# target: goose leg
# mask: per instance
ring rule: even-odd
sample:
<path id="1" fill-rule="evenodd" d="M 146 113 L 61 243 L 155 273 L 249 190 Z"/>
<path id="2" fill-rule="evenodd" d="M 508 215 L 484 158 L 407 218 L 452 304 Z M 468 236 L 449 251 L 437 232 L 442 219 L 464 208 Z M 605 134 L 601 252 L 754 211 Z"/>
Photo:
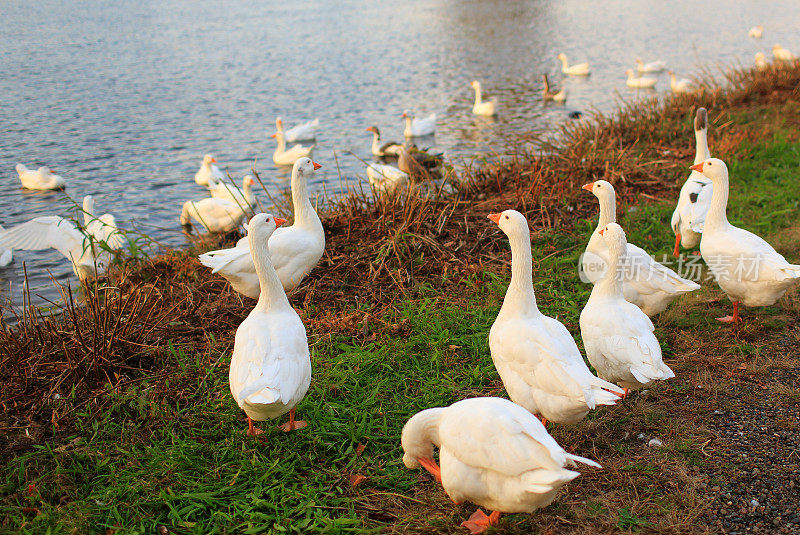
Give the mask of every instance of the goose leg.
<path id="1" fill-rule="evenodd" d="M 280 425 L 280 429 L 285 432 L 293 431 L 299 429 L 301 429 L 307 426 L 307 422 L 302 420 L 295 420 L 295 410 L 293 407 L 289 412 L 289 421 L 281 426 Z"/>
<path id="2" fill-rule="evenodd" d="M 626 387 L 623 387 L 623 394 L 622 398 L 623 400 L 627 398 L 630 392 L 630 389 Z"/>
<path id="3" fill-rule="evenodd" d="M 461 526 L 466 527 L 470 530 L 471 535 L 479 534 L 485 532 L 489 527 L 498 523 L 501 513 L 497 511 L 493 511 L 488 517 L 480 508 L 471 515 L 469 519 L 461 524 Z"/>
<path id="4" fill-rule="evenodd" d="M 676 239 L 673 254 L 675 257 L 679 257 L 680 253 L 679 249 L 679 245 L 681 240 L 681 235 L 680 233 L 676 233 Z"/>
<path id="5" fill-rule="evenodd" d="M 734 300 L 733 305 L 733 316 L 728 316 L 717 318 L 717 320 L 726 323 L 734 323 L 742 321 L 739 315 L 739 302 Z"/>
<path id="6" fill-rule="evenodd" d="M 418 459 L 418 461 L 422 467 L 426 469 L 433 476 L 437 482 L 441 483 L 441 472 L 440 468 L 432 458 L 427 458 L 423 457 Z"/>
<path id="7" fill-rule="evenodd" d="M 260 429 L 256 428 L 253 423 L 253 421 L 248 415 L 248 428 L 247 435 L 250 436 L 256 436 L 264 432 Z"/>

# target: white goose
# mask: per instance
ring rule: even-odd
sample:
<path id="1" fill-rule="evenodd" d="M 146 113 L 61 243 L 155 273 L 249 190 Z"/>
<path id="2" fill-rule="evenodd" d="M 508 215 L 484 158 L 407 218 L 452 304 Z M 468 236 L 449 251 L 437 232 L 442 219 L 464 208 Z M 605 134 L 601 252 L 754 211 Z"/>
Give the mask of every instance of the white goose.
<path id="1" fill-rule="evenodd" d="M 583 76 L 589 75 L 590 71 L 590 67 L 588 62 L 577 64 L 570 66 L 568 63 L 566 55 L 561 53 L 556 57 L 561 61 L 562 67 L 561 72 L 568 75 Z"/>
<path id="2" fill-rule="evenodd" d="M 627 78 L 626 85 L 631 88 L 653 88 L 657 82 L 657 78 L 647 77 L 635 77 L 633 70 L 630 69 L 626 71 Z"/>
<path id="3" fill-rule="evenodd" d="M 609 266 L 604 277 L 594 286 L 589 299 L 580 316 L 581 335 L 588 359 L 601 378 L 621 385 L 626 391 L 648 385 L 655 380 L 665 380 L 675 376 L 671 369 L 663 362 L 660 345 L 654 334 L 654 327 L 649 317 L 636 306 L 625 299 L 622 292 L 622 283 L 618 268 L 623 265 L 627 249 L 626 237 L 622 228 L 617 223 L 610 223 L 599 233 L 607 245 Z"/>
<path id="4" fill-rule="evenodd" d="M 57 190 L 65 188 L 65 180 L 59 175 L 53 174 L 49 167 L 43 166 L 34 171 L 29 169 L 22 164 L 17 164 L 16 169 L 23 188 L 34 190 Z"/>
<path id="5" fill-rule="evenodd" d="M 761 39 L 763 35 L 763 25 L 759 25 L 757 26 L 751 27 L 749 31 L 748 32 L 748 36 L 752 38 L 759 39 Z"/>
<path id="6" fill-rule="evenodd" d="M 256 200 L 252 189 L 255 183 L 255 179 L 250 175 L 245 175 L 242 180 L 242 187 L 239 188 L 232 184 L 221 181 L 208 188 L 213 199 L 214 198 L 229 200 L 233 202 L 245 210 L 252 210 L 256 205 Z"/>
<path id="7" fill-rule="evenodd" d="M 0 245 L 0 267 L 4 267 L 10 264 L 13 260 L 13 253 L 12 249 Z M 0 237 L 5 233 L 5 228 L 0 224 Z"/>
<path id="8" fill-rule="evenodd" d="M 648 63 L 645 64 L 639 57 L 636 60 L 637 65 L 637 69 L 639 73 L 658 73 L 664 71 L 666 68 L 666 63 L 660 60 Z"/>
<path id="9" fill-rule="evenodd" d="M 408 183 L 409 175 L 405 172 L 394 166 L 383 164 L 372 163 L 366 166 L 366 171 L 369 182 L 379 191 L 384 191 L 389 192 Z"/>
<path id="10" fill-rule="evenodd" d="M 281 228 L 272 235 L 269 245 L 271 260 L 285 291 L 292 291 L 316 265 L 324 253 L 325 241 L 324 228 L 309 199 L 308 192 L 308 181 L 315 171 L 322 166 L 306 158 L 300 158 L 293 167 L 291 185 L 294 214 L 294 224 L 289 227 Z M 250 298 L 257 299 L 261 293 L 260 280 L 251 255 L 251 241 L 248 237 L 240 240 L 234 248 L 211 251 L 199 256 L 201 263 L 212 269 L 212 273 L 218 273 L 230 282 L 234 290 Z"/>
<path id="11" fill-rule="evenodd" d="M 578 462 L 597 468 L 601 468 L 597 462 L 565 452 L 536 418 L 524 409 L 505 399 L 492 397 L 466 399 L 445 407 L 432 408 L 417 413 L 404 426 L 401 437 L 404 465 L 410 469 L 425 468 L 439 481 L 450 498 L 457 504 L 468 501 L 494 511 L 488 516 L 479 509 L 461 525 L 470 529 L 471 534 L 481 533 L 498 522 L 501 513 L 528 513 L 548 505 L 553 501 L 559 488 L 581 474 L 567 469 Z M 434 446 L 439 448 L 439 466 L 434 459 Z"/>
<path id="12" fill-rule="evenodd" d="M 475 80 L 470 83 L 475 92 L 475 101 L 472 110 L 473 114 L 483 116 L 493 116 L 497 114 L 496 105 L 497 107 L 497 101 L 496 97 L 492 97 L 485 101 L 483 100 L 481 82 Z"/>
<path id="13" fill-rule="evenodd" d="M 772 49 L 775 59 L 783 61 L 793 61 L 798 58 L 791 52 L 780 45 L 779 44 L 775 44 Z"/>
<path id="14" fill-rule="evenodd" d="M 700 247 L 704 259 L 720 287 L 734 304 L 733 315 L 717 319 L 724 322 L 739 322 L 739 303 L 749 306 L 768 306 L 773 304 L 792 286 L 800 282 L 800 265 L 790 264 L 768 243 L 759 236 L 729 223 L 726 213 L 729 191 L 729 177 L 726 163 L 716 158 L 710 158 L 689 168 L 701 173 L 713 182 L 713 194 L 710 207 L 705 221 Z"/>
<path id="15" fill-rule="evenodd" d="M 557 320 L 544 315 L 537 307 L 532 280 L 532 262 L 529 227 L 526 218 L 516 210 L 488 215 L 508 235 L 512 256 L 512 277 L 500 311 L 490 331 L 489 344 L 492 358 L 510 398 L 530 412 L 559 423 L 576 423 L 598 405 L 614 405 L 619 396 L 612 392 L 624 393 L 618 387 L 594 376 L 587 367 L 569 331 Z"/>
<path id="16" fill-rule="evenodd" d="M 755 54 L 755 65 L 758 70 L 765 70 L 769 68 L 770 64 L 766 57 L 765 53 L 759 52 Z"/>
<path id="17" fill-rule="evenodd" d="M 99 242 L 104 241 L 110 249 L 120 249 L 124 244 L 124 238 L 119 232 L 111 215 L 106 213 L 98 218 L 93 217 L 94 202 L 92 196 L 86 196 L 83 201 L 84 220 L 86 227 L 83 231 L 72 221 L 56 216 L 38 217 L 0 233 L 0 244 L 11 249 L 28 250 L 36 250 L 55 249 L 70 260 L 75 274 L 81 281 L 97 277 L 105 271 L 111 260 L 111 255 Z"/>
<path id="18" fill-rule="evenodd" d="M 217 161 L 212 155 L 206 154 L 203 159 L 200 168 L 196 173 L 194 179 L 198 185 L 209 187 L 224 180 L 224 175 L 216 165 L 214 165 Z"/>
<path id="19" fill-rule="evenodd" d="M 303 399 L 310 385 L 311 371 L 310 355 L 305 328 L 297 313 L 290 305 L 270 259 L 269 241 L 272 234 L 285 220 L 261 213 L 254 216 L 248 224 L 248 237 L 253 262 L 260 281 L 260 291 L 257 304 L 237 329 L 229 376 L 231 393 L 239 406 L 248 416 L 248 435 L 255 435 L 261 432 L 253 426 L 253 422 L 276 418 L 289 411 L 289 422 L 281 427 L 285 432 L 305 427 L 307 422 L 295 420 L 295 407 Z"/>
<path id="20" fill-rule="evenodd" d="M 543 99 L 546 101 L 565 102 L 567 96 L 565 87 L 562 87 L 560 91 L 551 90 L 549 80 L 547 74 L 542 74 L 543 82 Z"/>
<path id="21" fill-rule="evenodd" d="M 690 80 L 685 78 L 678 80 L 677 81 L 676 76 L 673 71 L 669 71 L 668 74 L 670 77 L 670 85 L 671 89 L 674 94 L 690 93 L 694 90 L 694 86 Z"/>
<path id="22" fill-rule="evenodd" d="M 316 140 L 316 131 L 319 126 L 319 119 L 315 118 L 314 120 L 303 123 L 284 131 L 283 126 L 283 122 L 279 116 L 276 120 L 276 126 L 277 130 L 283 133 L 287 142 L 294 142 L 304 140 Z"/>
<path id="23" fill-rule="evenodd" d="M 701 288 L 695 282 L 682 278 L 670 269 L 657 262 L 642 249 L 628 242 L 623 283 L 623 294 L 628 301 L 638 306 L 648 317 L 664 311 L 672 300 L 683 294 Z M 582 270 L 587 279 L 594 284 L 601 280 L 608 268 L 608 245 L 599 232 L 609 224 L 616 221 L 615 191 L 612 185 L 603 179 L 583 185 L 583 189 L 591 192 L 599 199 L 600 209 L 598 226 L 592 234 L 582 259 Z"/>
<path id="24" fill-rule="evenodd" d="M 422 118 L 415 118 L 411 112 L 406 109 L 401 116 L 405 119 L 405 126 L 404 133 L 405 137 L 422 137 L 435 134 L 436 114 L 433 113 L 426 117 Z"/>
<path id="25" fill-rule="evenodd" d="M 209 232 L 231 232 L 241 227 L 245 217 L 245 212 L 238 204 L 226 199 L 208 197 L 197 201 L 187 201 L 183 204 L 180 216 L 180 223 L 185 228 L 191 228 L 191 220 L 193 219 Z"/>
<path id="26" fill-rule="evenodd" d="M 371 126 L 366 129 L 366 131 L 373 133 L 373 143 L 372 141 L 371 151 L 374 156 L 383 157 L 387 156 L 398 157 L 402 150 L 403 146 L 401 143 L 391 142 L 381 143 L 381 135 L 379 129 L 375 126 Z"/>
<path id="27" fill-rule="evenodd" d="M 293 145 L 290 149 L 286 150 L 286 141 L 283 133 L 279 131 L 270 136 L 277 140 L 277 147 L 273 154 L 273 162 L 277 165 L 292 165 L 301 158 L 311 157 L 315 144 L 307 147 L 297 144 Z"/>
<path id="28" fill-rule="evenodd" d="M 673 255 L 679 257 L 679 245 L 688 248 L 696 247 L 700 242 L 700 234 L 710 205 L 713 188 L 711 181 L 700 173 L 693 170 L 680 190 L 678 203 L 671 219 L 671 226 L 676 237 Z M 706 109 L 701 107 L 697 110 L 694 122 L 696 149 L 694 164 L 699 163 L 706 159 L 711 157 L 707 140 L 707 134 L 708 122 Z"/>

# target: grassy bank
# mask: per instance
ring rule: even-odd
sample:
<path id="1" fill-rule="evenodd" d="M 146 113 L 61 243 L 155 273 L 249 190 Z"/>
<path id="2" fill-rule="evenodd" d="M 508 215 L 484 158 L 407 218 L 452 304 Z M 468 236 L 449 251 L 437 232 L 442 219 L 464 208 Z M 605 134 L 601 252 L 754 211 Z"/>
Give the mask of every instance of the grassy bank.
<path id="1" fill-rule="evenodd" d="M 324 259 L 292 299 L 308 329 L 314 372 L 311 389 L 298 409 L 310 428 L 286 436 L 265 423 L 260 438 L 244 437 L 245 419 L 228 392 L 227 373 L 235 329 L 253 305 L 198 265 L 192 252 L 177 251 L 143 262 L 130 262 L 91 292 L 87 308 L 72 308 L 60 319 L 26 320 L 0 340 L 4 428 L 0 529 L 9 533 L 167 533 L 206 533 L 329 532 L 463 533 L 457 525 L 471 513 L 471 504 L 454 506 L 435 482 L 402 466 L 399 433 L 407 418 L 418 410 L 472 396 L 505 395 L 488 353 L 487 336 L 508 282 L 510 253 L 504 235 L 485 218 L 489 212 L 513 207 L 527 214 L 533 226 L 534 285 L 542 311 L 562 321 L 578 339 L 578 316 L 591 288 L 578 281 L 576 265 L 596 219 L 597 203 L 580 185 L 598 177 L 614 182 L 621 198 L 620 216 L 630 240 L 662 258 L 674 243 L 668 220 L 693 155 L 692 118 L 696 104 L 709 107 L 711 153 L 728 161 L 731 172 L 730 220 L 769 238 L 788 259 L 800 260 L 800 188 L 796 187 L 800 148 L 800 67 L 757 73 L 735 73 L 725 88 L 626 109 L 613 118 L 602 117 L 568 126 L 560 143 L 541 156 L 520 154 L 511 161 L 482 166 L 453 181 L 455 194 L 369 199 L 351 196 L 325 216 L 328 245 Z M 577 427 L 550 426 L 551 433 L 565 448 L 600 461 L 603 471 L 585 470 L 550 507 L 531 515 L 504 516 L 500 533 L 718 532 L 746 525 L 784 528 L 797 508 L 797 439 L 800 387 L 792 370 L 800 361 L 800 298 L 795 290 L 773 307 L 746 311 L 742 326 L 720 328 L 713 319 L 729 309 L 728 301 L 713 283 L 705 281 L 701 290 L 681 300 L 655 321 L 665 358 L 678 376 L 614 407 L 597 410 Z M 729 430 L 738 423 L 753 439 L 742 443 Z M 660 438 L 663 448 L 647 447 L 650 438 Z"/>

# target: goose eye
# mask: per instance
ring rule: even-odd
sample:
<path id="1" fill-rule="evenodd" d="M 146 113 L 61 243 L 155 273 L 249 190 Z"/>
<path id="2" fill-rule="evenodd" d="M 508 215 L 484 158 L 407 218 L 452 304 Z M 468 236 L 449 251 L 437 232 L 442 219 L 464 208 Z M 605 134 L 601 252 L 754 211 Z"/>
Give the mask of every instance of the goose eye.
<path id="1" fill-rule="evenodd" d="M 507 216 L 506 214 L 505 219 L 507 219 L 508 221 L 509 217 L 508 214 Z"/>

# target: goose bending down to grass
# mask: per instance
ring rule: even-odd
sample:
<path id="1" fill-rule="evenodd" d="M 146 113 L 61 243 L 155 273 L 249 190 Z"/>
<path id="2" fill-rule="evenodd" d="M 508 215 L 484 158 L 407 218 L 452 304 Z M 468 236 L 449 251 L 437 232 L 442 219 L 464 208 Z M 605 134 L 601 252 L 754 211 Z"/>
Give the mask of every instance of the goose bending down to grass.
<path id="1" fill-rule="evenodd" d="M 577 64 L 570 66 L 568 63 L 566 55 L 560 52 L 557 57 L 561 62 L 562 66 L 561 71 L 564 74 L 578 76 L 585 76 L 589 75 L 590 71 L 590 67 L 588 62 Z"/>
<path id="2" fill-rule="evenodd" d="M 209 197 L 196 201 L 187 201 L 183 204 L 180 216 L 180 222 L 184 229 L 191 229 L 193 219 L 209 232 L 214 233 L 235 231 L 241 227 L 246 214 L 241 206 L 227 199 Z"/>
<path id="3" fill-rule="evenodd" d="M 257 435 L 262 431 L 254 427 L 253 422 L 277 418 L 289 411 L 289 421 L 280 428 L 286 432 L 306 427 L 306 422 L 295 420 L 295 407 L 304 397 L 309 387 L 312 372 L 306 330 L 297 313 L 288 301 L 280 280 L 271 262 L 270 239 L 276 228 L 286 221 L 261 213 L 254 216 L 248 224 L 248 239 L 253 263 L 260 282 L 260 291 L 256 305 L 237 329 L 229 376 L 231 393 L 239 406 L 248 415 L 248 435 Z"/>
<path id="4" fill-rule="evenodd" d="M 279 131 L 271 135 L 277 142 L 277 146 L 273 154 L 273 162 L 277 165 L 284 165 L 291 166 L 301 158 L 310 158 L 315 145 L 307 146 L 307 147 L 297 143 L 287 150 L 286 145 L 286 141 L 283 132 Z"/>
<path id="5" fill-rule="evenodd" d="M 654 260 L 647 252 L 631 243 L 627 243 L 622 284 L 623 294 L 628 301 L 638 306 L 647 316 L 652 316 L 665 310 L 671 301 L 683 294 L 699 289 L 699 285 L 692 281 L 681 277 L 670 269 Z M 615 192 L 613 186 L 604 179 L 583 185 L 583 189 L 590 191 L 598 198 L 600 209 L 598 226 L 592 234 L 581 262 L 582 273 L 592 284 L 597 284 L 604 277 L 609 265 L 609 252 L 607 242 L 600 233 L 608 224 L 616 222 Z"/>
<path id="6" fill-rule="evenodd" d="M 405 120 L 404 136 L 408 138 L 413 137 L 422 137 L 436 134 L 435 133 L 436 119 L 437 117 L 435 113 L 423 118 L 416 118 L 409 110 L 405 110 L 402 115 Z"/>
<path id="7" fill-rule="evenodd" d="M 94 203 L 92 196 L 86 196 L 83 201 L 85 229 L 80 229 L 75 222 L 58 216 L 49 216 L 39 217 L 8 229 L 0 233 L 0 245 L 10 249 L 29 250 L 55 249 L 70 260 L 75 274 L 81 281 L 94 278 L 103 273 L 111 261 L 111 250 L 121 249 L 125 243 L 124 237 L 116 226 L 113 216 L 104 214 L 97 218 L 93 215 Z"/>
<path id="8" fill-rule="evenodd" d="M 758 70 L 765 70 L 769 68 L 770 64 L 766 56 L 763 52 L 759 52 L 755 54 L 755 65 Z"/>
<path id="9" fill-rule="evenodd" d="M 487 216 L 509 237 L 512 257 L 512 276 L 501 309 L 490 331 L 489 345 L 493 361 L 511 400 L 533 413 L 558 423 L 572 424 L 581 420 L 589 411 L 599 405 L 614 405 L 623 391 L 615 385 L 594 376 L 587 367 L 569 331 L 557 320 L 544 315 L 538 308 L 532 282 L 532 260 L 529 228 L 526 218 L 517 211 L 507 210 Z"/>
<path id="10" fill-rule="evenodd" d="M 566 99 L 566 90 L 563 86 L 560 91 L 551 90 L 549 80 L 547 74 L 542 74 L 543 82 L 543 99 L 546 101 L 564 102 Z"/>
<path id="11" fill-rule="evenodd" d="M 284 136 L 287 142 L 293 142 L 305 140 L 316 140 L 316 131 L 319 125 L 319 119 L 315 118 L 314 120 L 303 123 L 284 131 L 282 119 L 279 116 L 276 120 L 276 129 L 284 134 Z"/>
<path id="12" fill-rule="evenodd" d="M 490 526 L 498 523 L 501 513 L 528 513 L 551 504 L 560 488 L 581 474 L 566 468 L 575 466 L 577 462 L 601 469 L 597 462 L 565 452 L 539 421 L 523 408 L 505 399 L 494 397 L 464 399 L 447 407 L 438 407 L 424 410 L 414 415 L 404 426 L 401 436 L 404 465 L 410 469 L 423 468 L 430 472 L 455 504 L 468 501 L 493 511 L 488 515 L 479 509 L 461 525 L 468 528 L 472 534 L 482 533 Z M 439 465 L 434 458 L 434 446 L 439 448 Z"/>
<path id="13" fill-rule="evenodd" d="M 657 78 L 647 77 L 636 77 L 633 70 L 630 69 L 626 71 L 627 78 L 626 85 L 631 88 L 653 88 L 657 82 Z"/>
<path id="14" fill-rule="evenodd" d="M 210 187 L 216 184 L 216 183 L 224 181 L 224 175 L 218 167 L 214 164 L 218 162 L 213 155 L 207 154 L 203 158 L 200 169 L 196 173 L 194 179 L 197 184 L 206 187 Z"/>
<path id="15" fill-rule="evenodd" d="M 705 220 L 700 246 L 701 253 L 719 286 L 734 304 L 733 315 L 717 319 L 723 322 L 740 322 L 739 303 L 748 306 L 768 306 L 773 304 L 792 286 L 800 283 L 800 265 L 791 264 L 768 243 L 755 234 L 733 225 L 728 221 L 726 213 L 729 191 L 729 175 L 726 163 L 716 158 L 709 158 L 689 168 L 712 180 L 713 193 L 709 210 Z"/>
<path id="16" fill-rule="evenodd" d="M 757 26 L 751 27 L 748 33 L 749 37 L 757 39 L 761 39 L 763 35 L 763 25 L 759 25 Z"/>
<path id="17" fill-rule="evenodd" d="M 282 227 L 271 235 L 269 246 L 271 261 L 285 291 L 292 291 L 316 265 L 324 253 L 325 241 L 324 228 L 308 197 L 308 181 L 321 166 L 308 158 L 301 158 L 295 164 L 292 171 L 291 188 L 294 213 L 294 225 L 287 227 Z M 200 262 L 228 280 L 235 291 L 253 299 L 258 299 L 261 291 L 260 281 L 251 253 L 251 240 L 247 237 L 238 241 L 236 247 L 212 251 L 199 256 Z"/>
<path id="18" fill-rule="evenodd" d="M 711 181 L 700 173 L 692 170 L 680 191 L 678 203 L 671 218 L 671 226 L 676 237 L 673 254 L 678 258 L 680 244 L 685 248 L 695 248 L 699 243 L 703 226 L 710 204 L 713 188 Z M 708 117 L 706 109 L 701 107 L 697 110 L 694 122 L 696 149 L 694 164 L 699 163 L 711 157 L 707 140 Z"/>
<path id="19" fill-rule="evenodd" d="M 21 183 L 24 188 L 32 190 L 57 190 L 64 189 L 66 184 L 63 178 L 59 175 L 54 174 L 48 167 L 44 166 L 32 171 L 22 164 L 17 164 L 16 169 Z"/>
<path id="20" fill-rule="evenodd" d="M 405 172 L 394 166 L 384 164 L 372 163 L 366 166 L 367 177 L 371 185 L 378 191 L 383 191 L 387 192 L 392 191 L 408 183 L 409 175 Z"/>
<path id="21" fill-rule="evenodd" d="M 670 85 L 671 89 L 674 94 L 691 93 L 694 89 L 693 85 L 691 81 L 685 78 L 678 80 L 677 81 L 676 76 L 673 71 L 668 71 L 668 75 L 670 76 Z"/>
<path id="22" fill-rule="evenodd" d="M 380 157 L 384 157 L 388 156 L 393 157 L 398 157 L 402 149 L 402 144 L 393 141 L 384 143 L 382 143 L 380 131 L 377 126 L 370 126 L 365 130 L 373 134 L 373 140 L 371 148 L 371 151 L 374 156 Z"/>
<path id="23" fill-rule="evenodd" d="M 627 391 L 648 385 L 655 380 L 666 380 L 675 376 L 673 372 L 663 361 L 660 345 L 654 334 L 654 327 L 649 317 L 635 305 L 627 301 L 622 292 L 622 283 L 619 268 L 624 265 L 624 259 L 627 252 L 627 244 L 624 230 L 617 223 L 610 223 L 598 232 L 607 245 L 609 266 L 604 276 L 593 288 L 590 297 L 580 316 L 581 335 L 588 359 L 601 378 L 621 385 Z"/>
<path id="24" fill-rule="evenodd" d="M 242 180 L 242 187 L 240 188 L 232 184 L 221 181 L 208 188 L 212 198 L 217 198 L 231 201 L 244 210 L 248 211 L 252 211 L 256 204 L 255 196 L 252 189 L 255 184 L 255 179 L 250 175 L 245 175 Z"/>
<path id="25" fill-rule="evenodd" d="M 472 110 L 473 114 L 483 116 L 493 116 L 497 114 L 496 108 L 497 104 L 497 100 L 495 97 L 491 97 L 487 100 L 483 101 L 482 88 L 480 82 L 474 79 L 470 84 L 475 93 L 475 101 Z"/>
<path id="26" fill-rule="evenodd" d="M 640 73 L 658 73 L 664 71 L 666 68 L 666 63 L 660 60 L 652 62 L 645 63 L 639 58 L 636 59 L 637 67 L 637 71 Z"/>
<path id="27" fill-rule="evenodd" d="M 775 59 L 782 61 L 793 61 L 798 58 L 791 52 L 783 47 L 779 44 L 775 44 L 772 49 Z"/>

